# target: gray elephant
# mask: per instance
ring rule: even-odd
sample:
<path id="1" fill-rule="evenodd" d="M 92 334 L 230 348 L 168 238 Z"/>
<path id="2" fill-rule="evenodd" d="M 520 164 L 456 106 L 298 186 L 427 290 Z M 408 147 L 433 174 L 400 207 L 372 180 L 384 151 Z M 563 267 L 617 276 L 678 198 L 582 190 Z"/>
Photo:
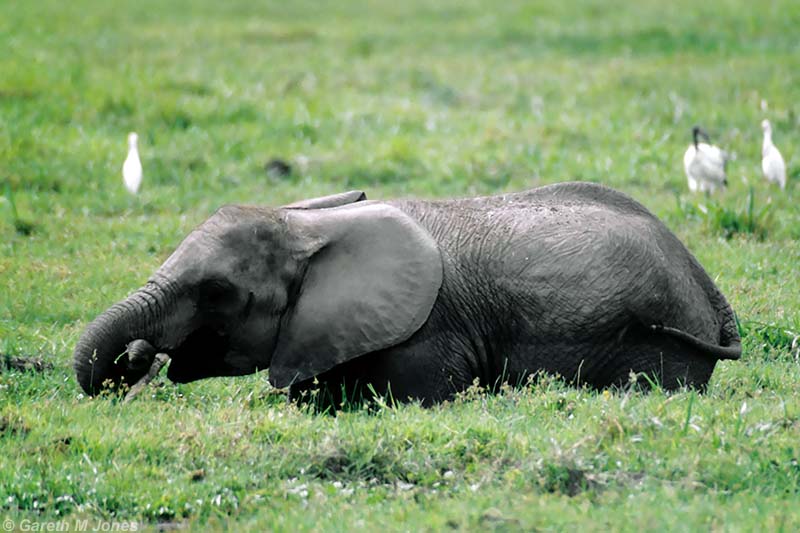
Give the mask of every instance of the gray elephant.
<path id="1" fill-rule="evenodd" d="M 591 183 L 564 183 L 513 194 L 447 201 L 367 201 L 361 192 L 344 193 L 277 208 L 224 206 L 189 235 L 144 286 L 97 317 L 85 330 L 75 349 L 75 367 L 80 385 L 89 395 L 122 381 L 132 383 L 144 374 L 157 351 L 171 355 L 168 377 L 178 383 L 209 377 L 242 375 L 269 368 L 270 383 L 297 394 L 322 385 L 335 394 L 344 391 L 390 394 L 397 400 L 416 399 L 427 405 L 449 398 L 477 380 L 488 387 L 503 382 L 519 383 L 537 372 L 555 373 L 575 383 L 600 388 L 627 383 L 633 371 L 666 388 L 705 387 L 718 359 L 738 359 L 742 352 L 733 310 L 696 259 L 656 217 L 627 195 Z"/>

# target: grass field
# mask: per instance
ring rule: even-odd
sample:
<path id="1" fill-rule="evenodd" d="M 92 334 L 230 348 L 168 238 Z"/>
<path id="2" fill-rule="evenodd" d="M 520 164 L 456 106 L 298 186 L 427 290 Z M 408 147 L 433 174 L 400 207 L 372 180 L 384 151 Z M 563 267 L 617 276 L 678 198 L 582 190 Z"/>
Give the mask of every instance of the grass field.
<path id="1" fill-rule="evenodd" d="M 800 141 L 800 5 L 796 1 L 484 2 L 473 1 L 343 2 L 158 2 L 50 1 L 0 3 L 0 275 L 0 354 L 41 357 L 55 365 L 45 372 L 4 371 L 0 376 L 0 508 L 13 527 L 64 519 L 132 520 L 143 526 L 247 530 L 658 530 L 795 531 L 800 529 Z M 190 230 L 223 203 L 280 203 L 360 187 L 371 197 L 461 197 L 577 179 L 604 183 L 623 190 L 653 210 L 694 252 L 739 313 L 745 351 L 742 361 L 718 364 L 707 394 L 579 390 L 551 378 L 492 396 L 473 390 L 451 403 L 427 410 L 413 405 L 325 416 L 295 407 L 261 375 L 174 385 L 165 380 L 131 404 L 81 395 L 71 368 L 71 352 L 85 324 L 141 284 Z M 681 160 L 694 123 L 705 125 L 716 142 L 737 155 L 729 168 L 730 188 L 713 199 L 688 195 Z M 760 178 L 760 121 L 769 117 L 790 171 L 787 191 L 772 189 Z M 132 198 L 123 188 L 120 172 L 129 130 L 138 131 L 145 174 L 141 195 Z M 263 164 L 276 156 L 291 162 L 295 172 L 286 178 L 268 177 Z"/>

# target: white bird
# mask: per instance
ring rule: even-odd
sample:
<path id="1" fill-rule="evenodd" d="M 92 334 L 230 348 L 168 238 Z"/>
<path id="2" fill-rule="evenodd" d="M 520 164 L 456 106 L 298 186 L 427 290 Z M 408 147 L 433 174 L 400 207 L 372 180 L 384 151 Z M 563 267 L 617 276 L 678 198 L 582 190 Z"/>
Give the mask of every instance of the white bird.
<path id="1" fill-rule="evenodd" d="M 687 149 L 684 155 L 683 161 L 690 191 L 694 192 L 698 191 L 712 193 L 718 188 L 727 186 L 726 166 L 729 158 L 728 154 L 716 146 L 711 144 L 707 133 L 698 126 L 692 128 L 693 142 Z M 699 137 L 703 137 L 706 142 L 699 142 Z"/>
<path id="2" fill-rule="evenodd" d="M 132 194 L 136 194 L 141 184 L 142 178 L 142 167 L 138 151 L 138 135 L 132 131 L 128 136 L 128 141 L 129 151 L 122 168 L 122 172 L 125 186 Z"/>
<path id="3" fill-rule="evenodd" d="M 781 189 L 785 189 L 786 183 L 786 167 L 785 162 L 779 150 L 772 142 L 772 131 L 770 122 L 765 118 L 761 124 L 764 134 L 762 149 L 762 171 L 764 176 L 769 182 L 778 184 Z"/>

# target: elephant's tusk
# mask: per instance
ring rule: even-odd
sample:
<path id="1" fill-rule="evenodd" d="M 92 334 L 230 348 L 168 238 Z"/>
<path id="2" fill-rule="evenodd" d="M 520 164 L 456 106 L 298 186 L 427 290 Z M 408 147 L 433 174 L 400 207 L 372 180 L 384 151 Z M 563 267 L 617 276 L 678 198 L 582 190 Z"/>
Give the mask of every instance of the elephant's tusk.
<path id="1" fill-rule="evenodd" d="M 141 393 L 141 392 L 159 373 L 163 367 L 169 360 L 169 355 L 162 353 L 157 353 L 151 366 L 147 373 L 138 381 L 131 388 L 124 398 L 123 403 L 128 403 Z"/>

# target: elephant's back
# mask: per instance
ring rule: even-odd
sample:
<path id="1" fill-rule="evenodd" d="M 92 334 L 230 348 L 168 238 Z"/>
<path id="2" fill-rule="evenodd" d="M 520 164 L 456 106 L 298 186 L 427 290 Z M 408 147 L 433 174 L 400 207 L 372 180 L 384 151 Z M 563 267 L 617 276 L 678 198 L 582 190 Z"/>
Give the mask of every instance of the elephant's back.
<path id="1" fill-rule="evenodd" d="M 565 183 L 518 193 L 455 201 L 401 201 L 392 203 L 415 219 L 432 234 L 447 262 L 461 273 L 469 273 L 469 279 L 490 292 L 506 293 L 510 297 L 550 294 L 559 299 L 561 307 L 592 305 L 593 300 L 603 298 L 603 293 L 616 292 L 615 284 L 631 290 L 643 279 L 630 266 L 639 264 L 641 269 L 660 268 L 657 264 L 665 254 L 657 247 L 667 232 L 648 211 L 629 198 L 611 189 L 593 184 Z M 673 255 L 685 255 L 676 239 L 667 246 Z M 543 310 L 552 304 L 551 295 L 540 302 Z M 527 301 L 524 306 L 538 308 L 538 303 Z M 563 287 L 570 287 L 570 291 L 556 294 Z"/>
<path id="2" fill-rule="evenodd" d="M 481 242 L 481 250 L 487 244 L 498 243 L 499 249 L 484 248 L 490 252 L 502 252 L 502 243 L 513 244 L 523 248 L 527 245 L 543 245 L 579 246 L 586 242 L 596 242 L 596 235 L 657 233 L 670 232 L 646 208 L 628 196 L 615 190 L 598 184 L 582 182 L 566 182 L 520 192 L 481 197 L 450 200 L 400 200 L 387 202 L 407 213 L 429 231 L 445 250 L 457 254 L 461 252 L 472 253 L 476 243 Z"/>
<path id="3" fill-rule="evenodd" d="M 654 323 L 671 323 L 680 316 L 679 323 L 697 336 L 714 343 L 714 302 L 709 301 L 716 288 L 698 262 L 674 234 L 643 206 L 628 196 L 606 187 L 589 183 L 564 183 L 512 194 L 453 201 L 401 201 L 393 204 L 420 222 L 436 239 L 443 255 L 461 273 L 466 273 L 476 292 L 485 291 L 484 299 L 491 303 L 492 295 L 503 294 L 501 305 L 523 311 L 539 334 L 554 333 L 581 336 L 590 323 L 594 329 L 622 327 L 633 315 Z"/>
<path id="4" fill-rule="evenodd" d="M 429 201 L 419 200 L 402 200 L 387 202 L 397 206 L 413 208 L 424 205 L 427 210 L 441 208 L 453 211 L 459 211 L 534 208 L 538 205 L 601 205 L 608 209 L 620 212 L 638 213 L 642 215 L 653 216 L 644 206 L 629 196 L 619 191 L 603 185 L 590 182 L 562 182 L 522 191 L 488 196 Z"/>
<path id="5" fill-rule="evenodd" d="M 470 230 L 485 229 L 489 230 L 524 229 L 520 225 L 534 228 L 549 224 L 561 227 L 578 229 L 595 219 L 606 219 L 608 224 L 615 224 L 614 219 L 619 217 L 628 218 L 633 217 L 660 224 L 657 218 L 641 204 L 626 194 L 602 185 L 588 182 L 564 182 L 519 192 L 480 197 L 442 200 L 398 200 L 386 202 L 406 212 L 434 233 L 445 230 L 459 230 L 465 227 Z"/>

